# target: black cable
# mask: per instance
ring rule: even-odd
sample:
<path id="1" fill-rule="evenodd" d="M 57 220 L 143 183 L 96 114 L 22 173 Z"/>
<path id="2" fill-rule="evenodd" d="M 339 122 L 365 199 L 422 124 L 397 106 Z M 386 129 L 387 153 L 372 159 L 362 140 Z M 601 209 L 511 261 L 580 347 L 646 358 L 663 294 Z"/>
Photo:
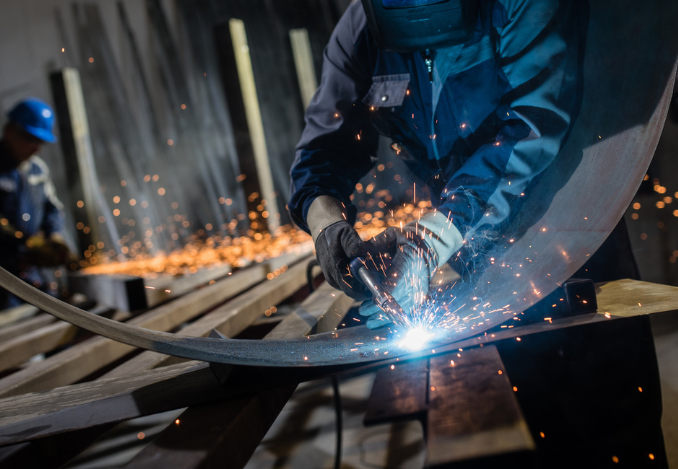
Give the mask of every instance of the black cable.
<path id="1" fill-rule="evenodd" d="M 313 268 L 320 265 L 316 259 L 313 259 L 308 262 L 306 274 L 309 291 L 309 293 L 313 293 L 315 289 L 315 286 L 313 274 Z"/>
<path id="2" fill-rule="evenodd" d="M 336 438 L 335 461 L 334 469 L 340 469 L 342 457 L 342 433 L 343 435 L 342 405 L 338 379 L 337 375 L 332 376 L 333 398 L 336 417 Z M 306 274 L 310 294 L 314 292 L 315 288 L 313 272 L 313 268 L 319 265 L 318 260 L 314 259 L 308 262 Z"/>
<path id="3" fill-rule="evenodd" d="M 336 443 L 335 462 L 334 469 L 341 469 L 342 451 L 342 435 L 343 431 L 342 424 L 343 426 L 342 417 L 342 405 L 339 384 L 339 380 L 337 375 L 332 375 L 332 384 L 334 392 L 334 402 L 336 418 Z"/>

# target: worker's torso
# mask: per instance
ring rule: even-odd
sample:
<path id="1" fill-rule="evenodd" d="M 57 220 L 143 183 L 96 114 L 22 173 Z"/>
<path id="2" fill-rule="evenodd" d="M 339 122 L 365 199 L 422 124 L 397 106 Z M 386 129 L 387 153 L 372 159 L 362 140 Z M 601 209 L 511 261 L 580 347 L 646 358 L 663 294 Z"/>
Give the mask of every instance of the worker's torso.
<path id="1" fill-rule="evenodd" d="M 372 85 L 363 100 L 372 110 L 372 122 L 382 135 L 389 137 L 393 142 L 392 148 L 414 173 L 429 184 L 435 193 L 444 187 L 444 174 L 453 174 L 483 145 L 492 145 L 503 122 L 502 117 L 509 118 L 513 111 L 501 108 L 501 99 L 511 88 L 500 66 L 497 50 L 498 32 L 504 25 L 506 15 L 500 2 L 483 1 L 480 18 L 473 39 L 462 48 L 443 87 L 434 115 L 433 87 L 423 54 L 402 54 L 383 52 L 373 45 L 362 44 L 358 47 L 368 47 L 373 69 Z"/>
<path id="2" fill-rule="evenodd" d="M 0 164 L 0 222 L 6 227 L 11 225 L 16 231 L 21 233 L 17 236 L 29 237 L 38 233 L 41 229 L 45 214 L 45 207 L 51 188 L 49 176 L 45 163 L 40 158 L 33 156 L 17 168 L 7 168 L 7 165 Z M 8 156 L 0 154 L 0 160 Z"/>

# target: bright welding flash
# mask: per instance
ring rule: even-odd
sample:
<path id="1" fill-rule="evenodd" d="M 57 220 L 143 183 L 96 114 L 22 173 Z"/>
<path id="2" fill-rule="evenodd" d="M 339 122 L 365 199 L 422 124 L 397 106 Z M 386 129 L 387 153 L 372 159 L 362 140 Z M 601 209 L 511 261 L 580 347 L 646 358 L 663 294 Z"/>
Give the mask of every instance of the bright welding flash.
<path id="1" fill-rule="evenodd" d="M 400 343 L 399 345 L 404 348 L 414 351 L 420 350 L 424 348 L 429 340 L 433 337 L 433 334 L 429 333 L 422 328 L 415 328 L 408 331 L 404 339 Z"/>

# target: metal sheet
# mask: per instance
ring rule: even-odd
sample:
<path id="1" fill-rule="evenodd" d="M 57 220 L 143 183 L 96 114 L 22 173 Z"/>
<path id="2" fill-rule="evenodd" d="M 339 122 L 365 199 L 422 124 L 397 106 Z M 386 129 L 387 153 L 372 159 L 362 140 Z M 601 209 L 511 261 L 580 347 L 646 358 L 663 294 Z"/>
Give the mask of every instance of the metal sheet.
<path id="1" fill-rule="evenodd" d="M 634 1 L 592 2 L 584 66 L 583 105 L 566 145 L 527 198 L 523 212 L 535 215 L 522 236 L 509 245 L 495 248 L 502 261 L 488 267 L 480 279 L 462 292 L 452 305 L 459 308 L 456 326 L 446 331 L 437 341 L 452 342 L 477 335 L 508 318 L 505 313 L 525 309 L 546 295 L 575 272 L 602 243 L 624 213 L 645 174 L 663 127 L 674 84 L 676 51 L 678 44 L 678 3 L 668 0 L 648 2 L 640 10 Z M 0 285 L 59 318 L 118 341 L 167 354 L 207 361 L 245 365 L 272 366 L 324 366 L 366 362 L 395 357 L 409 352 L 400 345 L 398 334 L 389 330 L 374 332 L 361 328 L 287 341 L 243 341 L 180 337 L 137 328 L 96 317 L 48 297 L 4 271 L 0 271 Z M 520 227 L 510 226 L 510 232 Z"/>

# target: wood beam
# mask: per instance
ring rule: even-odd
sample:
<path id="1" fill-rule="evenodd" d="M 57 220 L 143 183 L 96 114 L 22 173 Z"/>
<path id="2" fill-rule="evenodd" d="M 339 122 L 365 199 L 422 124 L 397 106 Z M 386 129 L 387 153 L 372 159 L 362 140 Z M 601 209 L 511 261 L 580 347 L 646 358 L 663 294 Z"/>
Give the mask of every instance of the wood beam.
<path id="1" fill-rule="evenodd" d="M 302 262 L 281 275 L 237 297 L 181 330 L 177 334 L 185 336 L 202 337 L 209 336 L 212 330 L 217 330 L 228 337 L 234 337 L 245 329 L 267 310 L 285 300 L 306 284 L 306 263 Z M 170 356 L 151 351 L 145 351 L 108 373 L 103 377 L 110 378 L 125 376 L 131 373 L 136 373 L 181 360 Z"/>
<path id="2" fill-rule="evenodd" d="M 288 385 L 262 390 L 246 396 L 218 403 L 191 407 L 178 418 L 180 423 L 169 426 L 126 467 L 130 468 L 164 468 L 170 465 L 176 469 L 224 467 L 243 468 L 289 399 L 296 388 L 297 384 Z M 278 340 L 298 337 L 309 334 L 316 330 L 334 330 L 353 304 L 353 300 L 329 286 L 325 283 L 266 336 L 263 340 Z"/>
<path id="3" fill-rule="evenodd" d="M 15 323 L 11 325 L 2 327 L 0 330 L 0 344 L 16 338 L 22 335 L 43 327 L 44 327 L 57 321 L 55 317 L 45 313 L 38 315 Z"/>
<path id="4" fill-rule="evenodd" d="M 113 379 L 107 379 L 59 388 L 45 392 L 25 394 L 0 400 L 0 445 L 8 445 L 97 425 L 108 424 L 174 409 L 223 399 L 228 396 L 227 389 L 218 381 L 207 363 L 192 361 Z M 339 312 L 349 309 L 353 301 L 341 295 L 324 295 L 325 289 L 303 303 L 307 308 L 297 310 L 297 317 L 290 315 L 290 320 L 304 319 L 296 330 L 311 331 L 315 325 L 310 318 L 314 317 L 329 321 L 340 321 Z M 247 393 L 247 383 L 235 383 L 227 387 L 232 388 L 231 395 Z M 260 389 L 264 381 L 260 379 L 256 385 Z"/>
<path id="5" fill-rule="evenodd" d="M 132 352 L 136 348 L 98 336 L 90 339 L 0 380 L 0 397 L 7 397 L 29 392 L 42 391 L 73 383 Z M 162 331 L 169 331 L 190 319 L 218 305 L 225 300 L 242 292 L 265 279 L 267 269 L 260 264 L 239 272 L 203 289 L 194 292 L 141 315 L 129 322 L 140 327 Z"/>
<path id="6" fill-rule="evenodd" d="M 128 376 L 116 379 L 70 386 L 41 393 L 14 397 L 0 400 L 0 438 L 4 436 L 18 442 L 102 423 L 108 423 L 163 411 L 157 409 L 166 405 L 155 402 L 153 392 L 147 392 L 146 386 L 164 389 L 165 383 L 183 389 L 190 389 L 190 382 L 194 380 L 205 382 L 206 378 L 202 374 L 213 375 L 206 364 L 188 362 L 146 372 L 141 376 Z M 605 295 L 599 295 L 599 304 L 608 305 L 618 301 L 629 302 L 623 298 L 631 298 L 631 292 L 636 297 L 651 300 L 636 309 L 622 303 L 620 307 L 629 309 L 629 314 L 643 315 L 649 312 L 656 313 L 676 310 L 667 293 L 673 293 L 675 299 L 676 288 L 639 282 L 621 282 L 605 284 Z M 619 321 L 626 318 L 614 316 L 614 310 L 608 319 L 603 314 L 579 316 L 571 320 L 561 320 L 511 329 L 486 338 L 485 349 L 491 341 L 510 339 L 530 333 L 537 333 L 578 326 L 582 327 L 608 320 Z M 107 401 L 111 408 L 118 408 L 118 402 L 122 402 L 124 412 L 115 415 L 81 412 L 80 404 L 98 401 Z M 200 399 L 213 392 L 211 385 L 205 385 L 203 392 L 187 393 L 180 406 L 188 406 L 205 401 Z M 452 345 L 456 348 L 474 345 L 465 341 Z M 651 297 L 656 297 L 660 306 L 652 305 Z M 379 365 L 398 364 L 395 359 Z M 36 399 L 44 404 L 36 406 Z M 58 420 L 58 425 L 53 425 L 52 420 Z M 78 419 L 89 420 L 86 424 Z M 109 382 L 111 386 L 101 385 Z"/>
<path id="7" fill-rule="evenodd" d="M 535 446 L 515 396 L 498 352 L 495 346 L 487 346 L 482 348 L 472 349 L 459 354 L 454 353 L 430 358 L 430 371 L 429 405 L 427 431 L 428 467 L 453 467 L 451 464 L 490 456 L 534 451 Z"/>
<path id="8" fill-rule="evenodd" d="M 4 371 L 17 366 L 34 356 L 41 353 L 45 353 L 66 345 L 72 340 L 81 329 L 66 322 L 58 321 L 17 336 L 0 344 L 0 371 Z M 111 308 L 105 306 L 96 308 L 90 311 L 93 314 L 106 315 L 111 313 Z M 114 319 L 121 321 L 131 318 L 131 313 L 121 312 Z M 36 323 L 45 317 L 39 316 L 30 322 Z"/>
<path id="9" fill-rule="evenodd" d="M 35 315 L 39 312 L 39 309 L 29 304 L 24 304 L 19 306 L 0 311 L 0 327 L 14 324 L 19 321 L 29 318 Z"/>
<path id="10" fill-rule="evenodd" d="M 424 420 L 428 409 L 428 386 L 429 362 L 427 358 L 389 365 L 378 369 L 369 399 L 366 414 L 364 418 L 364 424 L 368 426 L 386 423 L 419 419 Z"/>
<path id="11" fill-rule="evenodd" d="M 86 428 L 96 425 L 117 422 L 145 415 L 149 415 L 220 398 L 224 390 L 206 363 L 189 362 L 118 379 L 102 380 L 59 388 L 47 392 L 31 393 L 0 400 L 0 445 L 7 445 L 31 440 L 37 438 Z"/>

